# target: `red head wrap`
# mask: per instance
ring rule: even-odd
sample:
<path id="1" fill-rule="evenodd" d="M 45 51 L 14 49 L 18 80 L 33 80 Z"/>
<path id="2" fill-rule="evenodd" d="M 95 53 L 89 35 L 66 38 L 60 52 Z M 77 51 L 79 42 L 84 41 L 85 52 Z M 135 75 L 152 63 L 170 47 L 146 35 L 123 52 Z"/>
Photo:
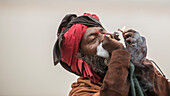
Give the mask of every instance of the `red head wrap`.
<path id="1" fill-rule="evenodd" d="M 91 70 L 90 66 L 84 61 L 79 58 L 78 58 L 77 54 L 79 51 L 79 45 L 82 38 L 87 28 L 87 26 L 82 24 L 73 24 L 69 29 L 63 36 L 63 39 L 61 43 L 61 61 L 67 64 L 68 64 L 73 72 L 78 73 L 76 74 L 80 74 L 84 77 L 87 77 L 88 78 L 95 83 L 97 83 L 100 79 L 101 77 L 97 74 Z M 100 19 L 95 15 L 94 14 L 92 15 L 88 13 L 83 14 L 86 16 L 90 16 L 97 19 L 98 20 Z M 63 27 L 62 30 L 64 29 Z"/>

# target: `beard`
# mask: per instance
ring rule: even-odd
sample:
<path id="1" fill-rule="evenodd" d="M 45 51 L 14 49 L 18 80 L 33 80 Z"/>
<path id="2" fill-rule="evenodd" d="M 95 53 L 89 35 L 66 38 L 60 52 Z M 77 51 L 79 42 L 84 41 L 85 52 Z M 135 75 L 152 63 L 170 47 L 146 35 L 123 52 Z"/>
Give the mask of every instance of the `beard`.
<path id="1" fill-rule="evenodd" d="M 84 61 L 91 67 L 92 71 L 93 71 L 98 74 L 102 77 L 104 77 L 108 69 L 108 66 L 107 66 L 110 59 L 110 58 L 107 59 L 96 55 L 90 56 L 92 55 L 88 56 L 90 55 L 82 55 L 84 54 L 80 52 L 79 55 L 80 58 Z"/>

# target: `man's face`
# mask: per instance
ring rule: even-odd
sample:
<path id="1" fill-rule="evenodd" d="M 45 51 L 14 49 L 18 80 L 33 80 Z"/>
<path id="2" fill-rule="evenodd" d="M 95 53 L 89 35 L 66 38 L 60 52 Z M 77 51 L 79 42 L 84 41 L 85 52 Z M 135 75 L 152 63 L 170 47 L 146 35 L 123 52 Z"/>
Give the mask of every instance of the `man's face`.
<path id="1" fill-rule="evenodd" d="M 101 27 L 88 27 L 86 30 L 86 31 L 82 39 L 80 46 L 80 56 L 82 59 L 83 60 L 91 67 L 93 71 L 101 75 L 102 76 L 104 76 L 107 70 L 107 67 L 106 62 L 107 64 L 109 60 L 102 57 L 97 56 L 96 54 L 97 50 L 97 46 L 102 42 L 104 38 L 104 34 L 106 34 L 106 31 Z"/>
<path id="2" fill-rule="evenodd" d="M 86 31 L 82 39 L 80 47 L 81 51 L 85 54 L 83 55 L 96 55 L 97 50 L 97 46 L 103 41 L 104 37 L 103 35 L 107 32 L 101 27 L 88 27 L 86 30 Z"/>

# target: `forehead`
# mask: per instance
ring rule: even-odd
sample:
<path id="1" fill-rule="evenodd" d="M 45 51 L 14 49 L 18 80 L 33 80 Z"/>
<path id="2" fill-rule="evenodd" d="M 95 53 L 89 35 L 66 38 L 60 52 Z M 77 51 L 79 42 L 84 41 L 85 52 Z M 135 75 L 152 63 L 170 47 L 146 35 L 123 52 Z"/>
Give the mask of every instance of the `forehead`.
<path id="1" fill-rule="evenodd" d="M 85 34 L 84 34 L 83 38 L 85 38 L 90 34 L 95 33 L 100 31 L 98 30 L 104 29 L 101 27 L 88 27 L 86 30 Z"/>

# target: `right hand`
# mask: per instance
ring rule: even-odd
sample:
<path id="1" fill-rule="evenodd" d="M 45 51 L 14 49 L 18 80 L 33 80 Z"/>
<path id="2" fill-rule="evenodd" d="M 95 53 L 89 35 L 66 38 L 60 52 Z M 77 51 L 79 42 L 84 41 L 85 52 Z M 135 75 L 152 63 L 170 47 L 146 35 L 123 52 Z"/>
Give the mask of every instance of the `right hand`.
<path id="1" fill-rule="evenodd" d="M 112 38 L 110 38 L 107 36 L 105 36 L 103 42 L 102 47 L 110 53 L 111 53 L 115 50 L 119 49 L 123 49 L 124 48 L 122 43 L 121 43 L 112 36 Z"/>

